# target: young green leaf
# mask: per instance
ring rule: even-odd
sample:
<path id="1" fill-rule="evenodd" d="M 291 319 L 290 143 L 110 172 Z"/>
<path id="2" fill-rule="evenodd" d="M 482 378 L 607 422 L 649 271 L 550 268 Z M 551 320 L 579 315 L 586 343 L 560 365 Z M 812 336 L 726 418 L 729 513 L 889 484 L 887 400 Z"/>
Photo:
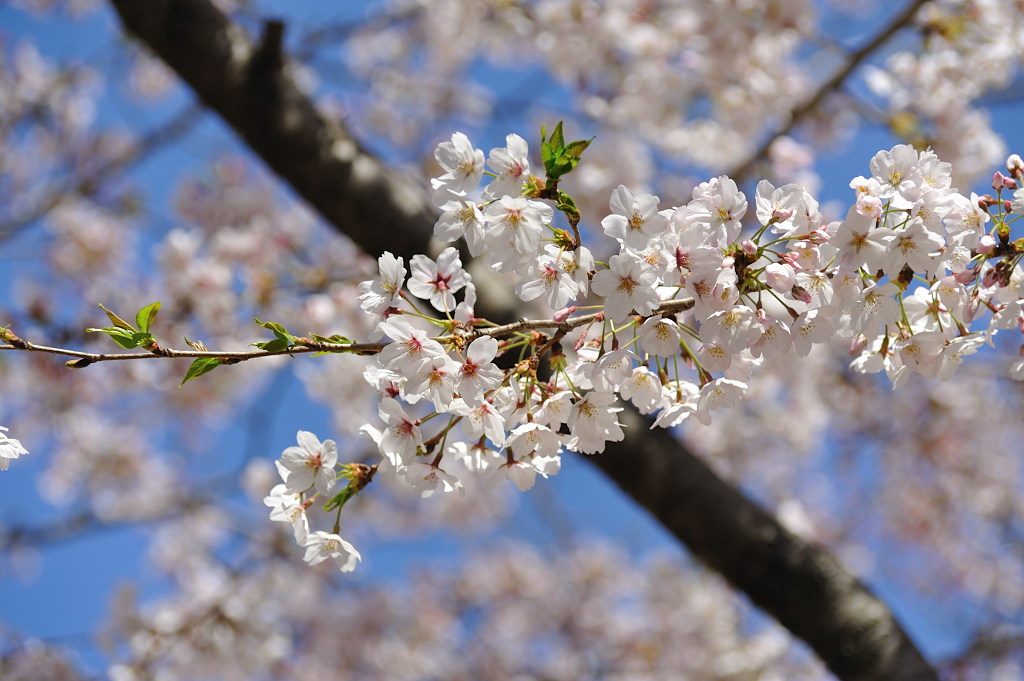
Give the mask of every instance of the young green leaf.
<path id="1" fill-rule="evenodd" d="M 161 303 L 157 301 L 141 309 L 136 316 L 136 322 L 138 329 L 142 332 L 149 332 L 151 326 L 157 314 L 161 307 Z"/>
<path id="2" fill-rule="evenodd" d="M 222 361 L 218 358 L 200 357 L 193 361 L 179 387 L 183 386 L 188 381 L 199 377 L 211 371 L 221 365 Z"/>
<path id="3" fill-rule="evenodd" d="M 563 121 L 559 121 L 552 133 L 550 140 L 550 142 L 555 149 L 561 150 L 565 146 L 562 128 Z"/>
<path id="4" fill-rule="evenodd" d="M 278 337 L 269 341 L 252 343 L 251 345 L 259 348 L 268 352 L 280 352 L 286 350 L 290 345 L 287 339 Z"/>
<path id="5" fill-rule="evenodd" d="M 98 304 L 106 313 L 114 326 L 123 329 L 135 331 L 135 328 L 108 309 L 102 304 Z"/>
<path id="6" fill-rule="evenodd" d="M 324 508 L 325 511 L 329 511 L 339 509 L 354 495 L 354 490 L 352 485 L 350 484 L 333 496 L 327 503 Z"/>
<path id="7" fill-rule="evenodd" d="M 569 194 L 563 191 L 559 191 L 556 206 L 559 210 L 565 213 L 568 216 L 580 217 L 579 211 L 574 201 Z"/>
<path id="8" fill-rule="evenodd" d="M 88 328 L 85 332 L 92 333 L 106 333 L 120 346 L 125 349 L 133 349 L 139 345 L 136 339 L 137 332 L 130 325 L 127 329 L 114 326 L 116 327 L 94 328 Z"/>
<path id="9" fill-rule="evenodd" d="M 264 322 L 255 317 L 255 322 L 262 327 L 272 331 L 281 336 L 289 338 L 294 338 L 282 325 L 274 322 Z"/>
<path id="10" fill-rule="evenodd" d="M 545 140 L 545 129 L 542 128 L 542 160 L 547 172 L 547 176 L 552 179 L 557 179 L 558 175 L 557 170 L 557 162 L 563 153 L 564 147 L 564 139 L 562 129 L 562 121 L 560 121 L 552 133 L 550 140 Z"/>
<path id="11" fill-rule="evenodd" d="M 588 140 L 578 140 L 571 143 L 565 147 L 564 156 L 571 161 L 573 168 L 577 164 L 584 150 L 589 147 L 594 138 L 593 137 Z"/>
<path id="12" fill-rule="evenodd" d="M 349 344 L 353 342 L 352 340 L 338 334 L 335 334 L 329 337 L 325 337 L 315 334 L 311 334 L 311 338 L 315 341 L 320 343 L 343 344 Z"/>

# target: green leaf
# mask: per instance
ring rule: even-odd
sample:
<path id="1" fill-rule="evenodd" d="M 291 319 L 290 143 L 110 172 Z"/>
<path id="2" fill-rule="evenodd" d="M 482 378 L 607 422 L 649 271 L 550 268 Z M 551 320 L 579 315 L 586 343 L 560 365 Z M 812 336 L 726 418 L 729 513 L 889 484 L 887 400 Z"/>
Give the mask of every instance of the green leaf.
<path id="1" fill-rule="evenodd" d="M 217 358 L 201 357 L 194 360 L 187 371 L 183 380 L 179 386 L 180 387 L 190 380 L 197 378 L 211 371 L 221 365 L 222 361 Z"/>
<path id="2" fill-rule="evenodd" d="M 161 303 L 157 301 L 141 309 L 136 316 L 136 322 L 138 329 L 142 332 L 148 332 L 157 314 L 161 307 Z"/>
<path id="3" fill-rule="evenodd" d="M 564 148 L 564 138 L 562 130 L 562 121 L 559 121 L 552 133 L 550 140 L 544 140 L 544 129 L 542 129 L 542 159 L 549 178 L 554 179 L 558 178 L 557 165 L 558 159 L 562 156 Z"/>
<path id="4" fill-rule="evenodd" d="M 568 215 L 579 216 L 580 214 L 578 209 L 574 201 L 569 194 L 560 190 L 556 204 L 557 208 Z"/>
<path id="5" fill-rule="evenodd" d="M 311 338 L 315 341 L 320 343 L 343 344 L 350 344 L 354 342 L 352 340 L 338 334 L 335 334 L 329 337 L 325 337 L 315 334 L 311 334 Z"/>
<path id="6" fill-rule="evenodd" d="M 562 121 L 559 121 L 552 133 L 550 140 L 551 146 L 560 152 L 565 146 L 562 128 Z"/>
<path id="7" fill-rule="evenodd" d="M 571 161 L 573 168 L 577 164 L 583 152 L 592 142 L 594 138 L 593 137 L 588 140 L 578 140 L 571 143 L 565 147 L 564 156 Z"/>
<path id="8" fill-rule="evenodd" d="M 549 179 L 558 179 L 570 172 L 576 167 L 584 150 L 590 145 L 594 138 L 589 140 L 578 140 L 571 143 L 567 146 L 562 147 L 555 151 L 555 157 L 549 162 L 545 162 L 545 166 L 547 170 Z"/>
<path id="9" fill-rule="evenodd" d="M 269 352 L 278 352 L 287 350 L 290 345 L 287 339 L 278 337 L 269 341 L 253 343 L 252 345 Z"/>
<path id="10" fill-rule="evenodd" d="M 107 314 L 112 324 L 119 328 L 128 330 L 135 331 L 135 328 L 108 309 L 102 304 L 98 304 Z"/>
<path id="11" fill-rule="evenodd" d="M 272 331 L 280 337 L 285 337 L 294 340 L 294 337 L 280 324 L 273 322 L 263 322 L 257 318 L 255 318 L 256 323 L 262 327 Z"/>
<path id="12" fill-rule="evenodd" d="M 324 508 L 325 511 L 329 511 L 341 508 L 354 494 L 352 486 L 348 485 L 328 501 Z"/>
<path id="13" fill-rule="evenodd" d="M 122 334 L 110 334 L 112 340 L 124 349 L 133 349 L 139 346 L 135 340 L 132 335 Z"/>
<path id="14" fill-rule="evenodd" d="M 132 339 L 138 347 L 146 346 L 155 341 L 155 337 L 149 333 L 140 331 L 132 334 Z"/>
<path id="15" fill-rule="evenodd" d="M 107 327 L 103 328 L 88 328 L 85 332 L 92 333 L 106 333 L 120 346 L 125 349 L 133 349 L 139 345 L 135 338 L 138 333 L 131 327 L 126 328 L 114 327 Z"/>

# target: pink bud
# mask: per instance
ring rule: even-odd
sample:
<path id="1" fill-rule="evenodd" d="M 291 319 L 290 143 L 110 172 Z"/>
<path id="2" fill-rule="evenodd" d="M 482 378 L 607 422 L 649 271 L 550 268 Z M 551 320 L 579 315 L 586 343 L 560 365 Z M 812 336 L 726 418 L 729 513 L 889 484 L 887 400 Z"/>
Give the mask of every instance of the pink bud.
<path id="1" fill-rule="evenodd" d="M 996 171 L 992 179 L 992 186 L 994 190 L 999 191 L 1003 188 L 1003 182 L 1005 177 L 1000 171 Z"/>
<path id="2" fill-rule="evenodd" d="M 794 209 L 787 209 L 779 208 L 774 210 L 772 216 L 772 220 L 775 222 L 784 222 L 789 219 L 793 217 L 794 213 Z"/>
<path id="3" fill-rule="evenodd" d="M 998 275 L 995 268 L 991 268 L 986 270 L 982 278 L 982 285 L 985 287 L 990 287 L 994 285 L 998 282 Z"/>
<path id="4" fill-rule="evenodd" d="M 1003 202 L 1004 206 L 1004 212 L 1008 214 L 1012 212 L 1012 205 L 1011 201 L 1007 200 Z"/>
<path id="5" fill-rule="evenodd" d="M 818 228 L 810 233 L 809 239 L 812 243 L 817 244 L 828 243 L 830 236 L 825 228 Z"/>
<path id="6" fill-rule="evenodd" d="M 756 311 L 756 315 L 759 323 L 763 323 L 767 321 L 767 314 L 763 308 L 759 307 Z"/>
<path id="7" fill-rule="evenodd" d="M 990 253 L 997 243 L 991 235 L 986 234 L 980 238 L 977 248 L 978 253 L 982 254 L 986 254 Z"/>
<path id="8" fill-rule="evenodd" d="M 1008 177 L 1003 179 L 1003 187 L 1008 190 L 1012 191 L 1018 189 L 1018 184 L 1016 180 Z"/>
<path id="9" fill-rule="evenodd" d="M 805 289 L 799 286 L 794 286 L 791 291 L 794 298 L 806 304 L 810 304 L 812 301 L 812 297 L 810 293 Z"/>
<path id="10" fill-rule="evenodd" d="M 953 274 L 954 280 L 965 286 L 973 282 L 977 275 L 977 269 L 968 268 Z"/>
<path id="11" fill-rule="evenodd" d="M 569 306 L 556 312 L 553 316 L 554 321 L 561 323 L 565 322 L 570 315 L 577 310 L 577 306 Z"/>
<path id="12" fill-rule="evenodd" d="M 740 245 L 742 250 L 745 254 L 749 256 L 753 256 L 757 254 L 758 248 L 756 244 L 750 239 L 747 239 L 742 241 Z"/>
<path id="13" fill-rule="evenodd" d="M 850 354 L 851 356 L 860 354 L 867 346 L 869 340 L 862 334 L 858 334 L 852 339 L 850 347 Z"/>
<path id="14" fill-rule="evenodd" d="M 1011 154 L 1008 158 L 1006 164 L 1007 169 L 1012 175 L 1017 175 L 1022 171 L 1024 171 L 1024 158 L 1023 160 L 1019 154 Z"/>

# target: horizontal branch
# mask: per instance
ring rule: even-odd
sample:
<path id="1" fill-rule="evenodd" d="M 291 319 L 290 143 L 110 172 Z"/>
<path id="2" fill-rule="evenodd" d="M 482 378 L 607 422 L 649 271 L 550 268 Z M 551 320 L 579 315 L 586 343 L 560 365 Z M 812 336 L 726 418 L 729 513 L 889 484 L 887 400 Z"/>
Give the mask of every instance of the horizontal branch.
<path id="1" fill-rule="evenodd" d="M 0 351 L 13 351 L 34 352 L 72 357 L 79 361 L 68 363 L 73 368 L 83 368 L 93 363 L 111 361 L 186 358 L 207 358 L 223 360 L 223 364 L 233 364 L 253 359 L 286 355 L 317 353 L 371 355 L 380 353 L 390 343 L 334 343 L 318 341 L 303 337 L 296 338 L 296 343 L 286 349 L 274 351 L 259 349 L 239 351 L 179 350 L 157 346 L 148 352 L 98 353 L 41 345 L 26 341 L 7 329 L 0 329 L 0 342 L 7 343 L 0 346 Z M 468 340 L 482 336 L 494 337 L 528 330 L 555 329 L 563 333 L 603 318 L 603 312 L 562 320 L 551 319 L 522 320 L 510 324 L 478 330 L 461 336 Z M 652 314 L 673 314 L 693 308 L 693 298 L 665 301 Z M 460 336 L 438 336 L 434 340 L 443 341 Z"/>
<path id="2" fill-rule="evenodd" d="M 482 329 L 475 332 L 474 337 L 485 336 L 493 337 L 523 331 L 545 329 L 556 329 L 560 331 L 567 332 L 603 318 L 604 312 L 600 312 L 578 317 L 569 318 L 564 321 L 560 321 L 553 319 L 530 320 L 523 318 L 516 322 L 486 329 Z M 666 301 L 653 311 L 652 315 L 676 314 L 691 309 L 694 304 L 693 298 L 686 298 Z"/>
<path id="3" fill-rule="evenodd" d="M 301 343 L 285 350 L 269 351 L 258 349 L 250 351 L 224 351 L 178 350 L 160 347 L 150 352 L 94 353 L 34 344 L 15 336 L 7 341 L 10 345 L 0 345 L 0 351 L 20 351 L 46 353 L 76 358 L 80 361 L 68 364 L 74 368 L 82 368 L 96 362 L 133 360 L 183 358 L 208 358 L 224 360 L 224 364 L 232 364 L 252 359 L 276 356 L 315 353 L 345 353 L 365 355 L 377 354 L 387 345 L 383 343 L 363 343 L 339 344 L 318 342 L 306 339 L 300 339 Z M 13 336 L 8 330 L 8 337 Z"/>

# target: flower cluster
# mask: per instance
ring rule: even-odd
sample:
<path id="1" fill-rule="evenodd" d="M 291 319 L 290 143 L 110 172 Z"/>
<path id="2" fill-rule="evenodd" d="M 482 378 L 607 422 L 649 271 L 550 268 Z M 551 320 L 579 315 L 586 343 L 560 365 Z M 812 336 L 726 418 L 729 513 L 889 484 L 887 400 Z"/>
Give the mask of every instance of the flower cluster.
<path id="1" fill-rule="evenodd" d="M 298 445 L 286 448 L 276 466 L 284 483 L 275 486 L 263 501 L 271 509 L 270 520 L 291 523 L 297 544 L 306 548 L 304 560 L 311 565 L 316 565 L 331 557 L 342 572 L 351 572 L 361 557 L 357 550 L 337 534 L 337 528 L 332 534 L 322 531 L 310 532 L 306 511 L 317 495 L 329 496 L 335 487 L 337 479 L 335 472 L 337 457 L 336 443 L 332 440 L 322 442 L 312 433 L 300 430 L 297 435 Z M 311 489 L 313 493 L 308 500 L 303 498 Z"/>
<path id="2" fill-rule="evenodd" d="M 870 163 L 870 176 L 853 179 L 854 201 L 844 220 L 826 223 L 815 198 L 799 185 L 757 184 L 753 209 L 734 180 L 722 175 L 696 186 L 687 204 L 662 210 L 658 197 L 619 186 L 612 194 L 601 230 L 618 248 L 603 264 L 582 244 L 575 205 L 558 187 L 546 147 L 547 180 L 532 176 L 526 141 L 514 134 L 486 157 L 459 132 L 434 153 L 445 174 L 433 181 L 435 203 L 442 211 L 434 235 L 448 243 L 464 238 L 473 257 L 488 258 L 493 270 L 518 276 L 516 292 L 523 301 L 546 302 L 553 318 L 499 326 L 475 316 L 475 287 L 454 246 L 444 249 L 436 260 L 416 254 L 409 264 L 387 252 L 379 260 L 379 277 L 359 285 L 361 309 L 373 319 L 373 337 L 391 339 L 363 374 L 380 396 L 380 426 L 364 425 L 383 458 L 382 470 L 403 479 L 425 497 L 439 490 L 464 493 L 459 468 L 487 475 L 492 486 L 507 478 L 523 491 L 560 469 L 563 448 L 591 455 L 624 438 L 617 395 L 654 419 L 654 426 L 673 427 L 693 416 L 707 426 L 715 410 L 733 406 L 745 393 L 752 375 L 766 357 L 791 354 L 801 357 L 837 336 L 851 338 L 852 369 L 866 373 L 886 371 L 896 388 L 913 373 L 949 381 L 962 361 L 1001 329 L 1024 328 L 1021 259 L 1024 243 L 1009 242 L 1009 215 L 1024 212 L 1024 162 L 1014 155 L 992 181 L 995 192 L 1015 191 L 1013 200 L 960 194 L 952 187 L 951 168 L 933 153 L 902 145 L 878 153 Z M 278 505 L 278 518 L 300 523 L 299 498 Z M 556 227 L 556 208 L 566 216 L 573 232 Z M 1015 379 L 1024 377 L 1024 359 L 1010 370 Z M 757 220 L 745 235 L 743 219 Z M 603 300 L 587 307 L 585 297 Z"/>

